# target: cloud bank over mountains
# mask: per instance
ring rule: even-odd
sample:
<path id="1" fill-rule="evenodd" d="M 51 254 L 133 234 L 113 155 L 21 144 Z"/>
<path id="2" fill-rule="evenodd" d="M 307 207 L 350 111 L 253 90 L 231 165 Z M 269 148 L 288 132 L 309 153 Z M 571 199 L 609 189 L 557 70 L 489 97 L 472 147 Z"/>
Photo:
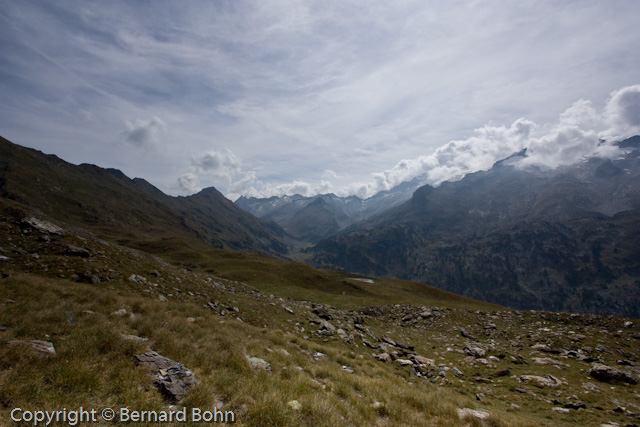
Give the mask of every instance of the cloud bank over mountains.
<path id="1" fill-rule="evenodd" d="M 223 153 L 212 152 L 204 153 L 193 161 L 196 173 L 213 174 L 228 181 L 232 199 L 241 196 L 266 197 L 299 194 L 305 196 L 333 192 L 341 196 L 356 195 L 363 198 L 370 197 L 381 191 L 389 190 L 402 183 L 419 178 L 426 184 L 437 186 L 443 182 L 459 180 L 469 173 L 491 168 L 494 163 L 526 148 L 528 156 L 519 162 L 520 167 L 534 166 L 551 169 L 572 164 L 586 157 L 595 156 L 614 158 L 620 154 L 619 149 L 611 143 L 640 133 L 640 84 L 614 90 L 601 113 L 597 111 L 589 100 L 580 99 L 563 112 L 555 124 L 538 124 L 525 118 L 520 118 L 508 126 L 487 124 L 475 130 L 474 135 L 464 140 L 455 140 L 442 145 L 431 154 L 402 160 L 389 170 L 372 173 L 370 182 L 351 184 L 343 188 L 334 188 L 330 179 L 338 176 L 334 171 L 328 171 L 318 186 L 298 180 L 286 184 L 270 185 L 258 179 L 256 172 L 244 170 L 241 163 L 229 149 Z M 179 178 L 180 184 L 185 190 L 193 191 L 197 188 L 193 186 L 194 171 Z"/>
<path id="2" fill-rule="evenodd" d="M 525 0 L 506 2 L 408 0 L 396 1 L 312 1 L 300 0 L 170 1 L 0 0 L 0 134 L 11 141 L 57 155 L 73 163 L 92 163 L 120 169 L 130 177 L 142 177 L 170 195 L 185 195 L 212 185 L 232 199 L 242 194 L 260 196 L 300 193 L 306 195 L 329 192 L 367 196 L 418 175 L 435 184 L 490 165 L 495 160 L 527 145 L 536 160 L 554 167 L 591 151 L 600 136 L 608 140 L 638 129 L 637 91 L 640 50 L 639 2 L 626 0 L 586 1 Z"/>

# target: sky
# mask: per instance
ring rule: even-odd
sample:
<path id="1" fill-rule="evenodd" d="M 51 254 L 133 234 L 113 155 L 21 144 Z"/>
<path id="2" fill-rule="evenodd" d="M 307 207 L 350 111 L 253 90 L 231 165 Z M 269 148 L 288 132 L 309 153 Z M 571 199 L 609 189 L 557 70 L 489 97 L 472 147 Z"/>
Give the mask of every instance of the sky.
<path id="1" fill-rule="evenodd" d="M 523 148 L 528 148 L 528 163 L 554 168 L 590 155 L 617 156 L 613 141 L 640 133 L 640 0 L 413 1 L 393 0 L 132 1 L 0 0 L 0 135 L 18 144 L 40 150 L 76 164 L 90 163 L 122 170 L 128 177 L 142 177 L 169 195 L 189 195 L 212 185 L 233 201 L 241 195 L 259 197 L 299 193 L 308 196 L 321 193 L 367 197 L 417 177 L 433 185 L 481 170 Z"/>

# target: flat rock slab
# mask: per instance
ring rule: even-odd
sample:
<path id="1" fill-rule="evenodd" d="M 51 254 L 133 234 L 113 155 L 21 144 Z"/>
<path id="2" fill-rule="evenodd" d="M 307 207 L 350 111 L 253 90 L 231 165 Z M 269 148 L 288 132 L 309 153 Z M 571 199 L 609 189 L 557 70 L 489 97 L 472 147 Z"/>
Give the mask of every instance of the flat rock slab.
<path id="1" fill-rule="evenodd" d="M 197 381 L 193 373 L 181 364 L 163 356 L 154 351 L 150 351 L 135 356 L 136 363 L 148 369 L 154 381 L 154 383 L 164 397 L 171 402 L 178 402 L 182 400 L 187 390 L 197 383 Z"/>

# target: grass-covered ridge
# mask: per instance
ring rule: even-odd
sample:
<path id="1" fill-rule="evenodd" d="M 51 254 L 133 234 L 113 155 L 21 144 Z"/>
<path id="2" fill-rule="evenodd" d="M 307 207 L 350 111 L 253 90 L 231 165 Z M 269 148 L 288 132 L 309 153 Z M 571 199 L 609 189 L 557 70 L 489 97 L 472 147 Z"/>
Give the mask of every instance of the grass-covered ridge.
<path id="1" fill-rule="evenodd" d="M 568 352 L 573 351 L 615 367 L 621 358 L 632 364 L 638 362 L 638 326 L 626 327 L 624 319 L 584 315 L 518 312 L 470 300 L 420 284 L 373 278 L 374 284 L 354 279 L 351 275 L 253 255 L 201 248 L 189 241 L 159 240 L 138 244 L 163 258 L 92 237 L 88 232 L 59 223 L 65 230 L 64 236 L 41 234 L 21 220 L 32 213 L 13 202 L 3 202 L 0 218 L 0 254 L 5 257 L 0 267 L 0 420 L 7 421 L 10 408 L 51 409 L 82 407 L 126 407 L 137 410 L 167 410 L 173 403 L 164 400 L 145 369 L 135 364 L 134 356 L 151 349 L 191 369 L 199 381 L 173 409 L 184 407 L 233 411 L 238 425 L 278 426 L 465 425 L 524 426 L 549 425 L 598 425 L 606 421 L 633 422 L 638 399 L 638 385 L 607 385 L 588 376 L 589 363 Z M 414 365 L 402 366 L 400 362 L 384 363 L 372 357 L 386 352 L 408 362 L 414 355 L 433 360 L 433 366 L 423 365 L 420 377 Z M 37 357 L 27 345 L 8 344 L 15 340 L 41 340 L 54 343 L 56 355 Z M 520 379 L 525 375 L 554 376 L 562 382 L 558 387 L 539 388 Z M 487 409 L 492 415 L 486 420 L 458 417 L 460 408 Z M 469 357 L 466 347 L 473 342 L 487 349 L 485 357 Z M 246 356 L 261 358 L 270 364 L 271 370 L 254 369 Z M 414 346 L 413 351 L 388 344 L 389 340 Z M 68 244 L 86 250 L 89 256 L 74 254 Z M 321 315 L 336 329 L 318 332 L 323 328 Z M 583 402 L 587 409 L 565 409 L 563 406 Z M 129 340 L 129 335 L 149 339 L 143 343 Z M 532 347 L 544 343 L 552 353 Z M 552 361 L 541 365 L 534 360 L 546 358 Z M 568 413 L 553 411 L 553 407 L 562 408 Z"/>

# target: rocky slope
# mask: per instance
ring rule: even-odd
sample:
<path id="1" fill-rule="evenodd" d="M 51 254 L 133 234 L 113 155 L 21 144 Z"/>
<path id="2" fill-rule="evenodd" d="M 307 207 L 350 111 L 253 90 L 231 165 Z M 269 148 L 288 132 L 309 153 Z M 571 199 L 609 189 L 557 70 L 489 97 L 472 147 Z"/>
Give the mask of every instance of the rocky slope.
<path id="1" fill-rule="evenodd" d="M 104 237 L 112 237 L 133 244 L 146 240 L 162 241 L 178 236 L 195 237 L 205 245 L 244 251 L 268 253 L 277 256 L 284 256 L 288 250 L 284 240 L 284 233 L 276 224 L 258 219 L 240 209 L 215 189 L 210 187 L 190 197 L 173 197 L 166 195 L 146 181 L 140 178 L 130 179 L 119 170 L 102 168 L 94 165 L 84 164 L 77 166 L 66 162 L 53 155 L 48 155 L 12 143 L 0 137 L 0 197 L 20 202 L 45 212 L 50 216 L 74 225 L 87 228 Z"/>
<path id="2" fill-rule="evenodd" d="M 458 182 L 446 182 L 437 188 L 426 186 L 420 188 L 407 203 L 352 226 L 339 235 L 320 242 L 311 251 L 315 265 L 374 275 L 418 280 L 464 295 L 513 307 L 620 314 L 640 317 L 640 249 L 636 243 L 640 238 L 640 161 L 639 136 L 620 143 L 627 151 L 622 158 L 614 160 L 593 158 L 579 164 L 550 171 L 517 168 L 518 159 L 527 156 L 524 152 L 495 164 L 492 170 L 470 174 Z"/>
<path id="3" fill-rule="evenodd" d="M 239 425 L 325 426 L 344 425 L 524 426 L 615 425 L 631 426 L 640 424 L 640 321 L 598 315 L 519 311 L 492 307 L 453 296 L 426 304 L 363 305 L 355 298 L 338 307 L 319 301 L 285 298 L 194 266 L 187 269 L 169 264 L 158 257 L 96 238 L 87 232 L 52 221 L 14 203 L 2 203 L 0 213 L 0 415 L 5 418 L 13 407 L 44 409 L 105 406 L 172 412 L 197 409 L 221 412 Z M 375 293 L 379 278 L 346 278 L 341 282 L 343 293 L 356 286 Z"/>

